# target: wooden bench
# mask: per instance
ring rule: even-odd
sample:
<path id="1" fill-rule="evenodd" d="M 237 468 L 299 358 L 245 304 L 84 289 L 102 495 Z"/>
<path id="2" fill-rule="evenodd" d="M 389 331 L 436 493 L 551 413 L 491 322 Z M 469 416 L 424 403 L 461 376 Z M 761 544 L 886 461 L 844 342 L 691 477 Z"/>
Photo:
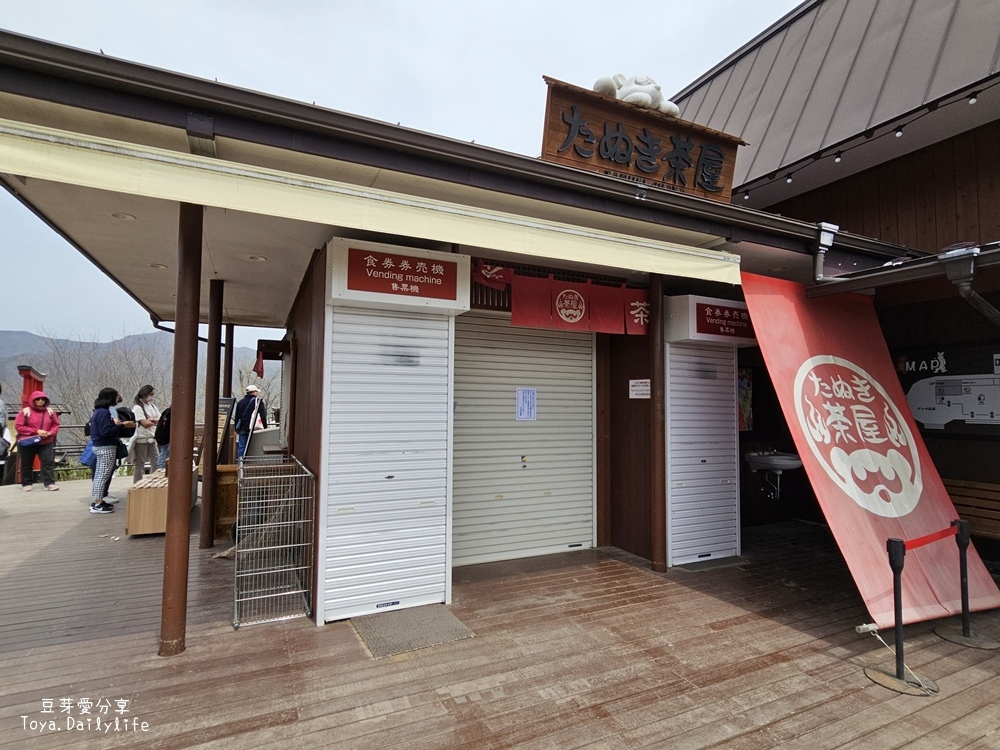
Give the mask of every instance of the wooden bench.
<path id="1" fill-rule="evenodd" d="M 1000 484 L 951 479 L 943 479 L 944 484 L 960 517 L 970 522 L 972 534 L 993 539 L 1000 539 Z"/>

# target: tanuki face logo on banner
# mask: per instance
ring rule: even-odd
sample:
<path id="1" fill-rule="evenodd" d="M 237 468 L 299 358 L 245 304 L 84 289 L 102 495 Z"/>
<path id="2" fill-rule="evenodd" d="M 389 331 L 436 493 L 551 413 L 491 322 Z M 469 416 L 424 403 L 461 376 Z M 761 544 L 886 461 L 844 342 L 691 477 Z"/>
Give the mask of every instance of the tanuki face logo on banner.
<path id="1" fill-rule="evenodd" d="M 793 389 L 796 410 L 802 433 L 823 470 L 838 487 L 863 509 L 882 517 L 900 517 L 909 514 L 917 506 L 923 487 L 919 459 L 915 452 L 913 435 L 898 408 L 878 381 L 863 369 L 846 359 L 828 355 L 819 355 L 807 359 L 798 370 Z"/>
<path id="2" fill-rule="evenodd" d="M 578 323 L 587 313 L 587 308 L 586 301 L 580 293 L 572 289 L 565 289 L 558 293 L 554 300 L 554 307 L 557 314 L 561 319 L 568 323 L 573 324 Z"/>

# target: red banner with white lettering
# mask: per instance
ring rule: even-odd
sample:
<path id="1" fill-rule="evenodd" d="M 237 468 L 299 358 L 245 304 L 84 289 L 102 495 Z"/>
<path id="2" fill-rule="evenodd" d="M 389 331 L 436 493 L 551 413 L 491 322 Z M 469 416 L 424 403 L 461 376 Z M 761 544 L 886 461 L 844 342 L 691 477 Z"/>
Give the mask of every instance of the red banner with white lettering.
<path id="1" fill-rule="evenodd" d="M 649 313 L 650 309 L 648 293 L 647 289 L 625 289 L 623 293 L 625 318 L 625 330 L 628 335 L 644 335 L 648 332 Z"/>
<path id="2" fill-rule="evenodd" d="M 821 507 L 869 611 L 880 629 L 893 626 L 893 577 L 886 550 L 887 539 L 916 540 L 946 530 L 958 516 L 913 419 L 885 343 L 870 297 L 847 293 L 809 300 L 801 284 L 743 273 L 742 284 L 756 336 L 799 455 Z M 958 548 L 953 539 L 946 538 L 907 551 L 902 575 L 904 624 L 949 616 L 961 612 Z M 972 545 L 968 551 L 969 608 L 974 611 L 1000 607 L 1000 592 Z"/>
<path id="3" fill-rule="evenodd" d="M 648 291 L 644 289 L 630 289 L 597 285 L 592 283 L 567 282 L 551 279 L 513 275 L 511 283 L 511 300 L 512 322 L 514 326 L 586 331 L 614 334 L 644 335 L 648 332 L 649 310 Z"/>
<path id="4" fill-rule="evenodd" d="M 550 288 L 550 277 L 542 278 L 514 275 L 511 282 L 511 299 L 512 325 L 526 327 L 549 328 L 552 322 Z"/>
<path id="5" fill-rule="evenodd" d="M 624 319 L 624 300 L 622 287 L 612 287 L 596 284 L 592 284 L 590 291 L 590 320 L 591 330 L 598 333 L 625 334 Z"/>
<path id="6" fill-rule="evenodd" d="M 498 290 L 504 290 L 513 277 L 513 273 L 512 269 L 503 267 L 498 265 L 492 265 L 488 264 L 482 260 L 478 260 L 475 265 L 472 276 L 474 282 Z"/>
<path id="7" fill-rule="evenodd" d="M 590 284 L 553 280 L 550 287 L 552 318 L 552 328 L 567 330 L 590 331 Z"/>

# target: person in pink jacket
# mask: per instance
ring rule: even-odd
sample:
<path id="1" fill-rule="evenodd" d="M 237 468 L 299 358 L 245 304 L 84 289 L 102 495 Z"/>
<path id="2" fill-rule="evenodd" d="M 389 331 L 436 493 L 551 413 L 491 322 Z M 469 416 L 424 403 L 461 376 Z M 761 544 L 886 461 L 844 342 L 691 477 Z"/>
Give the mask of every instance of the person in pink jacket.
<path id="1" fill-rule="evenodd" d="M 30 399 L 30 405 L 18 411 L 15 421 L 17 451 L 20 457 L 21 483 L 22 491 L 31 491 L 34 479 L 33 474 L 33 467 L 35 456 L 39 458 L 43 483 L 46 490 L 54 491 L 59 489 L 55 482 L 54 465 L 54 447 L 60 424 L 57 413 L 51 408 L 49 399 L 45 393 L 39 390 L 32 393 Z"/>

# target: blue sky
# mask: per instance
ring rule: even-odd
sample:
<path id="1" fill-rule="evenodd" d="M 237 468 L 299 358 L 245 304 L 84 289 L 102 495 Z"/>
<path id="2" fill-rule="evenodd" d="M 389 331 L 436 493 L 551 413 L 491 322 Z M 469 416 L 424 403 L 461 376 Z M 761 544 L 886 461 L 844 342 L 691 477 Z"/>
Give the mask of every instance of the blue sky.
<path id="1" fill-rule="evenodd" d="M 86 0 L 0 0 L 0 29 L 233 85 L 536 157 L 540 148 L 545 92 L 543 74 L 587 88 L 600 76 L 646 74 L 659 82 L 667 95 L 675 93 L 800 4 L 799 0 L 664 0 L 654 3 L 615 4 L 585 0 L 570 3 L 545 0 L 472 3 L 465 0 L 302 0 L 291 4 L 257 0 L 90 1 Z M 148 315 L 122 290 L 9 195 L 0 190 L 0 247 L 6 284 L 0 329 L 21 330 L 58 337 L 105 341 L 152 329 Z M 237 329 L 237 345 L 254 346 L 257 337 L 274 337 L 267 329 Z M 43 277 L 46 292 L 37 291 Z"/>

